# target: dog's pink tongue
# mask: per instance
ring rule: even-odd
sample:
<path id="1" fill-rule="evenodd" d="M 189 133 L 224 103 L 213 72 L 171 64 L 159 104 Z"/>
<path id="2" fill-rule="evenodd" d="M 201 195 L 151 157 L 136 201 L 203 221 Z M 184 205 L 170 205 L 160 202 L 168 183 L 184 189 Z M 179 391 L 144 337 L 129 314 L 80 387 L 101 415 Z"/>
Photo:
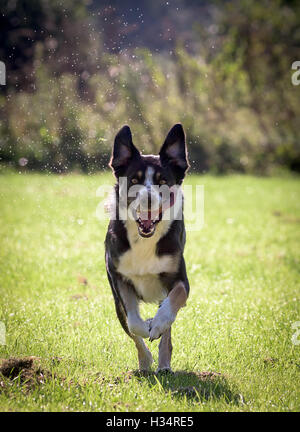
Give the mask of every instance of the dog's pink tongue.
<path id="1" fill-rule="evenodd" d="M 142 220 L 142 223 L 145 228 L 148 229 L 150 228 L 152 222 L 151 219 L 145 219 L 147 220 Z"/>
<path id="2" fill-rule="evenodd" d="M 146 229 L 149 229 L 152 223 L 152 221 L 155 217 L 157 212 L 152 211 L 152 214 L 151 211 L 147 211 L 149 212 L 142 212 L 141 214 L 141 218 L 143 225 Z"/>

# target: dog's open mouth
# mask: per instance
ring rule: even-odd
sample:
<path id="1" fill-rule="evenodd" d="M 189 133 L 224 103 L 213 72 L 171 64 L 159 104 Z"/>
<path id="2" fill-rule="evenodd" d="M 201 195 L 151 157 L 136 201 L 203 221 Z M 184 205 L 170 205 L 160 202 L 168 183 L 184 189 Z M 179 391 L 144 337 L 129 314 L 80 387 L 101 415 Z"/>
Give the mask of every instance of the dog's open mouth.
<path id="1" fill-rule="evenodd" d="M 159 210 L 143 212 L 139 210 L 136 210 L 135 218 L 138 228 L 139 235 L 143 237 L 151 237 L 155 232 L 157 224 L 159 223 L 162 217 L 162 209 L 160 208 Z"/>
<path id="2" fill-rule="evenodd" d="M 170 199 L 166 201 L 162 201 L 159 206 L 159 208 L 149 210 L 143 209 L 139 205 L 137 209 L 133 210 L 133 215 L 138 227 L 138 232 L 140 236 L 145 237 L 151 237 L 155 232 L 156 228 L 158 224 L 162 219 L 166 209 L 170 208 L 174 205 L 175 199 L 173 191 L 170 195 Z"/>

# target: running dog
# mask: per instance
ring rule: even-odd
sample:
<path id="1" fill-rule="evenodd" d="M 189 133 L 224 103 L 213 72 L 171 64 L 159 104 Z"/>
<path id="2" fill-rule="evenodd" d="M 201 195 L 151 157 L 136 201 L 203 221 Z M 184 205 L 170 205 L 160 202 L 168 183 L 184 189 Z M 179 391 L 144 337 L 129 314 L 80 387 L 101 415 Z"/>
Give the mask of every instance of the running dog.
<path id="1" fill-rule="evenodd" d="M 113 293 L 117 315 L 124 330 L 134 340 L 137 350 L 140 370 L 149 370 L 153 361 L 151 354 L 143 339 L 148 337 L 150 341 L 160 338 L 158 371 L 171 369 L 172 344 L 171 339 L 171 327 L 179 310 L 185 305 L 189 292 L 189 284 L 183 255 L 186 237 L 181 205 L 176 205 L 181 199 L 180 188 L 189 167 L 184 131 L 181 124 L 176 124 L 169 132 L 160 150 L 159 155 L 142 155 L 133 143 L 130 128 L 126 125 L 116 134 L 110 165 L 117 180 L 114 191 L 115 213 L 109 224 L 105 242 L 105 254 L 107 274 Z M 154 319 L 142 320 L 139 311 L 140 301 L 160 304 Z M 170 191 L 168 196 L 162 192 L 163 188 Z"/>

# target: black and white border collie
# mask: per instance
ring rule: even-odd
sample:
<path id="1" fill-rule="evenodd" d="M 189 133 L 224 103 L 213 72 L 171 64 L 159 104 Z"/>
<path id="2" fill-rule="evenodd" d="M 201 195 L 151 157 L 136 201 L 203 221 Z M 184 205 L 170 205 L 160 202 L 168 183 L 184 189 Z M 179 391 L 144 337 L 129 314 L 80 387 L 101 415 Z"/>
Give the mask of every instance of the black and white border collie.
<path id="1" fill-rule="evenodd" d="M 183 254 L 185 243 L 185 228 L 182 214 L 178 216 L 178 211 L 182 211 L 182 206 L 175 205 L 180 198 L 178 192 L 189 166 L 184 133 L 181 124 L 176 124 L 169 132 L 160 150 L 159 155 L 142 155 L 133 144 L 130 128 L 126 125 L 116 134 L 110 166 L 117 180 L 115 187 L 115 216 L 110 220 L 105 242 L 105 253 L 107 274 L 113 293 L 117 315 L 125 331 L 134 341 L 138 352 L 139 366 L 140 370 L 149 370 L 153 361 L 152 356 L 143 339 L 148 337 L 150 341 L 160 338 L 158 370 L 171 370 L 170 364 L 172 351 L 171 336 L 171 327 L 180 308 L 185 305 L 189 292 L 189 286 Z M 139 311 L 139 301 L 160 304 L 154 319 L 142 320 Z M 162 186 L 170 190 L 167 200 L 161 190 Z"/>

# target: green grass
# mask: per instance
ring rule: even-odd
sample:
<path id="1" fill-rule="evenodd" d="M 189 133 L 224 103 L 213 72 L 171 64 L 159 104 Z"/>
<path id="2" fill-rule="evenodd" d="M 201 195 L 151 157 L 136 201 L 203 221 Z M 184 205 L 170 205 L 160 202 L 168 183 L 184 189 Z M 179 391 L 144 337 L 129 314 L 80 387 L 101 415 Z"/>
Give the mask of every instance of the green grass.
<path id="1" fill-rule="evenodd" d="M 0 358 L 34 356 L 40 357 L 41 368 L 49 372 L 43 383 L 35 386 L 22 385 L 20 379 L 0 378 L 0 410 L 51 411 L 88 410 L 121 411 L 298 411 L 300 407 L 299 377 L 300 371 L 300 346 L 292 343 L 293 323 L 300 320 L 299 295 L 300 265 L 300 178 L 277 178 L 189 176 L 186 183 L 203 184 L 205 191 L 205 225 L 201 231 L 188 233 L 185 255 L 191 290 L 187 306 L 180 311 L 173 327 L 173 371 L 183 371 L 173 376 L 137 376 L 127 372 L 137 368 L 137 357 L 133 342 L 124 333 L 116 317 L 112 296 L 105 272 L 103 245 L 107 221 L 100 222 L 94 215 L 100 199 L 95 192 L 101 184 L 113 181 L 110 174 L 90 176 L 73 175 L 61 176 L 3 172 L 0 176 L 0 319 L 6 326 L 6 346 L 0 346 Z M 222 376 L 204 380 L 198 379 L 196 372 L 217 371 Z M 148 305 L 141 310 L 145 317 L 153 316 L 156 306 Z M 158 340 L 150 344 L 157 367 Z"/>

